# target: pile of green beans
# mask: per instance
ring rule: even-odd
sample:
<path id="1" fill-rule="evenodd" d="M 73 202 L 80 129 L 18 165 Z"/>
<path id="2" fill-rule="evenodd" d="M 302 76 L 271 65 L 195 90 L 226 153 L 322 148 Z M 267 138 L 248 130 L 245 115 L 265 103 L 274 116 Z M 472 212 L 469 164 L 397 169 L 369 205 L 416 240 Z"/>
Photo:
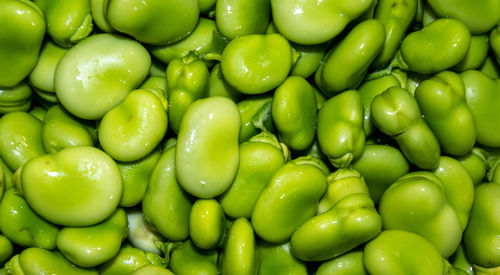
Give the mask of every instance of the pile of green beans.
<path id="1" fill-rule="evenodd" d="M 0 0 L 0 274 L 46 274 L 309 275 L 500 274 L 500 0 L 23 0 Z"/>

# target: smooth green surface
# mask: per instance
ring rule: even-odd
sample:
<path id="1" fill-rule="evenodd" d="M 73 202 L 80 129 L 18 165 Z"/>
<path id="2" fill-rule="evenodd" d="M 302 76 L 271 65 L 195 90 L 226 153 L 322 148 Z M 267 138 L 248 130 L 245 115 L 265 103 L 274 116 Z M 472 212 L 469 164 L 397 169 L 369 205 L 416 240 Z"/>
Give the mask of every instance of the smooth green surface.
<path id="1" fill-rule="evenodd" d="M 0 22 L 4 22 L 0 32 L 0 39 L 2 42 L 0 45 L 0 60 L 2 60 L 0 67 L 0 86 L 5 87 L 11 87 L 16 85 L 24 79 L 36 65 L 46 30 L 46 23 L 44 14 L 37 5 L 30 1 L 14 0 L 0 1 Z"/>
<path id="2" fill-rule="evenodd" d="M 381 51 L 384 45 L 385 35 L 384 25 L 378 19 L 370 19 L 357 24 L 337 45 L 326 54 L 315 73 L 314 80 L 317 86 L 328 96 L 333 96 L 343 91 L 351 89 L 356 89 L 360 84 L 370 65 Z"/>
<path id="3" fill-rule="evenodd" d="M 352 251 L 328 261 L 321 264 L 315 274 L 316 275 L 327 275 L 331 274 L 344 275 L 367 275 L 363 262 L 363 251 L 358 251 L 354 250 Z"/>
<path id="4" fill-rule="evenodd" d="M 48 109 L 46 115 L 45 113 L 42 129 L 42 137 L 45 149 L 47 153 L 55 153 L 67 147 L 80 146 L 93 146 L 96 142 L 96 131 L 89 121 L 82 120 L 72 115 L 59 104 Z"/>
<path id="5" fill-rule="evenodd" d="M 215 14 L 216 22 L 218 28 L 225 37 L 232 39 L 242 36 L 252 34 L 260 34 L 264 33 L 270 20 L 270 0 L 218 0 L 216 3 Z"/>
<path id="6" fill-rule="evenodd" d="M 471 36 L 469 31 L 463 23 L 454 19 L 441 18 L 424 27 L 420 30 L 410 33 L 403 39 L 400 50 L 403 61 L 403 67 L 411 71 L 422 74 L 436 73 L 454 66 L 460 62 L 466 55 L 470 45 Z"/>
<path id="7" fill-rule="evenodd" d="M 308 274 L 306 266 L 304 262 L 296 258 L 291 252 L 291 248 L 290 243 L 280 244 L 271 244 L 260 240 L 257 244 L 258 253 L 259 261 L 259 274 L 264 274 L 287 275 L 291 274 L 296 275 L 304 275 Z"/>
<path id="8" fill-rule="evenodd" d="M 98 128 L 99 140 L 101 146 L 106 153 L 116 160 L 124 162 L 129 162 L 136 161 L 143 158 L 154 150 L 159 144 L 163 138 L 167 130 L 168 122 L 167 111 L 161 99 L 154 93 L 149 90 L 143 89 L 139 89 L 133 91 L 124 98 L 125 99 L 106 113 L 101 120 Z"/>
<path id="9" fill-rule="evenodd" d="M 123 187 L 120 172 L 115 162 L 105 153 L 97 148 L 86 146 L 79 146 L 66 148 L 56 153 L 42 156 L 33 159 L 23 166 L 21 174 L 21 183 L 24 195 L 31 207 L 42 217 L 54 223 L 69 226 L 89 226 L 102 221 L 111 215 L 117 207 L 121 197 Z"/>
<path id="10" fill-rule="evenodd" d="M 324 261 L 343 254 L 375 237 L 382 230 L 382 221 L 374 206 L 373 202 L 367 194 L 351 194 L 338 201 L 334 206 L 327 211 L 323 213 L 311 218 L 298 227 L 291 237 L 291 241 L 292 253 L 300 259 L 308 261 Z"/>
<path id="11" fill-rule="evenodd" d="M 222 54 L 221 61 L 221 70 L 224 78 L 228 83 L 239 91 L 246 94 L 261 94 L 269 91 L 280 85 L 286 78 L 292 67 L 292 49 L 288 41 L 282 36 L 278 34 L 255 34 L 240 37 L 235 39 L 228 43 Z"/>
<path id="12" fill-rule="evenodd" d="M 500 146 L 500 114 L 497 110 L 498 103 L 500 105 L 500 94 L 498 91 L 498 87 L 500 87 L 500 80 L 493 79 L 478 71 L 472 70 L 460 74 L 465 86 L 465 98 L 467 106 L 470 109 L 475 120 L 478 134 L 477 139 L 478 143 L 493 147 Z"/>
<path id="13" fill-rule="evenodd" d="M 182 187 L 192 195 L 202 198 L 212 198 L 221 194 L 229 188 L 236 175 L 239 161 L 239 155 L 238 136 L 240 128 L 240 116 L 235 103 L 225 97 L 211 97 L 194 102 L 187 110 L 182 121 L 178 137 L 176 153 L 176 171 L 177 179 Z"/>
<path id="14" fill-rule="evenodd" d="M 189 234 L 189 216 L 193 202 L 193 198 L 182 189 L 177 180 L 175 174 L 175 169 L 176 165 L 175 158 L 176 146 L 169 149 L 165 149 L 152 172 L 147 190 L 142 201 L 142 208 L 146 221 L 157 231 L 171 241 L 178 241 L 186 239 Z"/>
<path id="15" fill-rule="evenodd" d="M 385 191 L 381 198 L 379 206 L 379 212 L 382 219 L 385 230 L 404 230 L 418 234 L 426 239 L 433 244 L 443 257 L 449 257 L 457 248 L 461 240 L 463 229 L 462 224 L 446 193 L 451 187 L 445 188 L 444 185 L 438 177 L 431 173 L 426 171 L 417 171 L 405 175 L 401 177 Z M 453 205 L 458 201 L 454 198 Z"/>
<path id="16" fill-rule="evenodd" d="M 9 240 L 18 245 L 24 247 L 30 247 L 34 246 L 49 249 L 54 249 L 56 244 L 56 239 L 59 229 L 54 225 L 41 218 L 30 207 L 24 198 L 16 194 L 15 188 L 11 188 L 6 190 L 0 203 L 0 230 Z"/>
<path id="17" fill-rule="evenodd" d="M 500 233 L 500 227 L 498 215 L 500 206 L 500 185 L 496 183 L 485 183 L 475 188 L 475 195 L 468 227 L 464 234 L 464 246 L 467 258 L 474 264 L 488 268 L 495 267 L 500 265 L 500 256 L 498 243 L 496 241 Z"/>
<path id="18" fill-rule="evenodd" d="M 124 209 L 118 208 L 110 217 L 99 224 L 87 227 L 65 227 L 59 231 L 56 242 L 58 250 L 69 260 L 73 263 L 81 267 L 93 267 L 108 261 L 116 255 L 120 249 L 121 243 L 128 234 L 127 225 L 127 217 Z"/>
<path id="19" fill-rule="evenodd" d="M 28 275 L 43 274 L 67 274 L 82 275 L 99 274 L 94 270 L 87 270 L 73 265 L 60 254 L 59 253 L 39 248 L 32 247 L 24 250 L 19 254 L 13 257 L 6 265 L 6 267 L 8 274 L 24 274 Z"/>
<path id="20" fill-rule="evenodd" d="M 240 160 L 237 174 L 234 181 L 226 192 L 218 198 L 224 211 L 227 215 L 233 218 L 237 218 L 241 217 L 250 218 L 252 212 L 256 202 L 262 191 L 268 183 L 276 170 L 280 168 L 285 162 L 285 158 L 277 138 L 272 134 L 267 132 L 263 132 L 255 136 L 240 145 Z"/>
<path id="21" fill-rule="evenodd" d="M 106 18 L 112 28 L 116 30 L 130 35 L 136 39 L 147 44 L 158 45 L 164 45 L 179 41 L 193 31 L 199 19 L 199 8 L 197 0 L 141 0 L 108 0 L 106 10 Z"/>
<path id="22" fill-rule="evenodd" d="M 219 202 L 214 199 L 199 199 L 192 205 L 189 221 L 189 234 L 192 241 L 198 248 L 207 249 L 217 248 L 222 241 L 224 236 L 226 224 L 225 223 L 225 215 Z"/>
<path id="23" fill-rule="evenodd" d="M 375 144 L 367 144 L 363 154 L 357 161 L 353 162 L 352 167 L 360 173 L 363 177 L 369 190 L 369 193 L 375 204 L 378 204 L 381 196 L 389 186 L 401 176 L 409 172 L 409 163 L 400 151 L 392 146 Z"/>
<path id="24" fill-rule="evenodd" d="M 464 22 L 471 32 L 476 34 L 486 32 L 495 26 L 494 25 L 500 21 L 500 2 L 493 0 L 485 0 L 473 2 L 465 0 L 428 0 L 428 2 L 440 17 L 448 17 L 457 19 Z"/>
<path id="25" fill-rule="evenodd" d="M 168 94 L 169 105 L 168 114 L 168 118 L 170 127 L 174 132 L 178 133 L 182 119 L 187 109 L 192 103 L 198 99 L 206 97 L 207 93 L 207 88 L 209 80 L 209 72 L 204 62 L 194 53 L 191 53 L 181 58 L 175 58 L 168 64 L 166 72 L 166 79 Z"/>
<path id="26" fill-rule="evenodd" d="M 140 160 L 133 162 L 117 162 L 122 178 L 123 186 L 123 193 L 120 202 L 120 206 L 127 207 L 134 206 L 141 202 L 145 194 L 149 184 L 151 175 L 159 159 L 161 154 L 159 149 L 155 149 L 155 150 Z"/>
<path id="27" fill-rule="evenodd" d="M 0 156 L 5 163 L 12 171 L 16 170 L 29 160 L 36 157 L 44 155 L 45 153 L 42 136 L 42 122 L 32 115 L 25 112 L 12 112 L 0 117 Z M 19 127 L 19 125 L 23 125 L 23 127 Z"/>
<path id="28" fill-rule="evenodd" d="M 316 99 L 313 88 L 304 78 L 297 76 L 291 76 L 284 81 L 274 92 L 271 110 L 273 120 L 278 132 L 278 136 L 281 142 L 285 143 L 291 150 L 301 150 L 305 149 L 311 145 L 314 139 L 316 132 L 316 128 L 317 108 Z"/>
<path id="29" fill-rule="evenodd" d="M 223 274 L 231 274 L 252 275 L 257 273 L 258 263 L 255 235 L 251 224 L 246 218 L 240 218 L 235 220 L 229 229 L 226 242 L 222 256 L 222 265 L 221 269 Z"/>
<path id="30" fill-rule="evenodd" d="M 424 81 L 418 86 L 415 92 L 415 97 L 422 113 L 423 117 L 438 139 L 444 153 L 455 155 L 463 155 L 469 152 L 475 144 L 477 135 L 476 129 L 476 125 L 473 114 L 466 104 L 465 89 L 463 82 L 459 75 L 450 71 L 443 71 Z"/>
<path id="31" fill-rule="evenodd" d="M 362 155 L 365 144 L 365 134 L 363 130 L 363 108 L 359 94 L 356 90 L 349 90 L 333 97 L 326 101 L 318 113 L 317 132 L 317 137 L 321 149 L 335 167 L 348 167 L 352 161 L 357 159 Z"/>
<path id="32" fill-rule="evenodd" d="M 323 43 L 335 37 L 352 21 L 369 9 L 373 2 L 372 0 L 343 0 L 339 1 L 329 0 L 324 1 L 320 0 L 305 1 L 301 0 L 271 0 L 272 13 L 273 21 L 279 31 L 289 40 L 296 43 L 310 45 Z"/>
<path id="33" fill-rule="evenodd" d="M 391 87 L 373 99 L 371 106 L 372 119 L 379 130 L 395 139 L 399 146 L 402 152 L 409 161 L 421 169 L 427 170 L 435 168 L 438 162 L 441 150 L 438 140 L 432 131 L 421 116 L 420 110 L 416 101 L 406 90 L 398 87 Z"/>
<path id="34" fill-rule="evenodd" d="M 326 179 L 318 160 L 310 157 L 301 157 L 289 162 L 282 166 L 276 171 L 271 179 L 258 198 L 252 213 L 251 220 L 256 234 L 265 241 L 273 243 L 283 243 L 288 241 L 292 234 L 298 226 L 310 218 L 316 213 L 319 200 L 326 189 Z"/>
<path id="35" fill-rule="evenodd" d="M 369 274 L 380 275 L 414 274 L 419 275 L 444 274 L 445 270 L 443 259 L 439 253 L 433 245 L 419 235 L 410 232 L 395 230 L 385 230 L 365 246 L 364 251 L 363 259 L 365 267 Z"/>
<path id="36" fill-rule="evenodd" d="M 119 103 L 147 77 L 151 64 L 151 58 L 146 49 L 138 42 L 122 36 L 104 33 L 90 36 L 71 48 L 60 61 L 55 72 L 55 89 L 57 97 L 65 108 L 75 116 L 85 119 L 99 119 L 109 110 Z"/>

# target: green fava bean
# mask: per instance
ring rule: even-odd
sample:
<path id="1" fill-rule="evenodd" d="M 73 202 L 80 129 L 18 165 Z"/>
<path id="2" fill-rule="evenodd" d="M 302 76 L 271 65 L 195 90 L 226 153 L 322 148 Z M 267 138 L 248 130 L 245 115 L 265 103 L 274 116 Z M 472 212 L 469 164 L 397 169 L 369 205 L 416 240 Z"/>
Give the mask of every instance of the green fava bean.
<path id="1" fill-rule="evenodd" d="M 428 2 L 436 13 L 441 17 L 448 17 L 457 19 L 463 22 L 471 32 L 475 34 L 487 32 L 492 28 L 500 21 L 500 4 L 498 1 L 490 0 L 475 2 L 474 3 L 466 0 L 428 0 Z"/>
<path id="2" fill-rule="evenodd" d="M 228 189 L 235 177 L 237 172 L 239 161 L 238 135 L 240 130 L 240 116 L 235 103 L 229 99 L 222 97 L 211 97 L 194 102 L 187 110 L 181 124 L 178 137 L 176 153 L 176 175 L 181 186 L 189 193 L 200 198 L 212 198 L 221 194 Z"/>
<path id="3" fill-rule="evenodd" d="M 189 224 L 190 237 L 193 243 L 198 247 L 204 249 L 208 249 L 217 248 L 222 242 L 225 231 L 225 217 L 222 208 L 217 200 L 213 199 L 198 199 L 193 205 L 191 209 Z"/>
<path id="4" fill-rule="evenodd" d="M 0 157 L 0 167 L 3 167 L 1 168 L 0 168 L 3 172 L 3 175 L 0 175 L 0 178 L 2 178 L 3 176 L 4 190 L 10 189 L 8 188 L 14 187 L 14 184 L 12 180 L 13 176 L 13 175 L 12 171 L 8 168 L 5 162 Z M 1 195 L 0 198 L 1 200 Z"/>
<path id="5" fill-rule="evenodd" d="M 59 62 L 68 49 L 57 45 L 51 40 L 46 40 L 43 45 L 40 53 L 38 61 L 35 67 L 29 76 L 29 81 L 32 86 L 37 94 L 44 99 L 50 102 L 56 103 L 58 100 L 55 93 L 54 79 L 56 68 Z"/>
<path id="6" fill-rule="evenodd" d="M 442 182 L 445 192 L 448 201 L 457 214 L 462 226 L 462 230 L 465 230 L 466 226 L 467 226 L 474 197 L 474 185 L 471 178 L 463 165 L 457 160 L 453 158 L 445 156 L 441 156 L 437 167 L 433 172 Z"/>
<path id="7" fill-rule="evenodd" d="M 61 274 L 88 275 L 99 274 L 94 270 L 83 269 L 74 265 L 66 259 L 59 253 L 40 248 L 36 248 L 32 247 L 24 250 L 19 254 L 14 256 L 5 266 L 7 270 L 7 274 L 23 274 L 30 275 L 41 274 L 45 275 L 52 274 Z"/>
<path id="8" fill-rule="evenodd" d="M 7 260 L 11 258 L 13 251 L 13 246 L 11 242 L 8 238 L 3 235 L 0 235 L 0 264 L 2 264 Z"/>
<path id="9" fill-rule="evenodd" d="M 484 34 L 482 35 L 471 35 L 470 47 L 465 57 L 456 65 L 452 68 L 454 71 L 461 72 L 472 69 L 478 69 L 485 61 L 488 55 L 489 45 L 488 35 Z"/>
<path id="10" fill-rule="evenodd" d="M 80 119 L 72 115 L 60 105 L 55 105 L 46 112 L 42 128 L 42 136 L 45 149 L 47 153 L 55 153 L 65 148 L 75 146 L 93 146 L 97 138 L 96 136 L 95 129 L 89 125 L 89 122 Z"/>
<path id="11" fill-rule="evenodd" d="M 353 251 L 347 253 L 343 255 L 328 261 L 321 264 L 315 274 L 316 275 L 327 275 L 331 274 L 342 275 L 368 275 L 368 274 L 364 267 L 363 260 L 363 251 Z"/>
<path id="12" fill-rule="evenodd" d="M 366 137 L 370 136 L 376 129 L 371 119 L 371 103 L 374 97 L 391 87 L 401 87 L 400 83 L 396 77 L 392 75 L 388 75 L 375 79 L 366 81 L 360 86 L 358 90 L 363 106 L 364 112 L 363 127 Z"/>
<path id="13" fill-rule="evenodd" d="M 401 230 L 405 230 L 416 233 L 425 238 L 434 245 L 443 257 L 449 257 L 457 248 L 460 243 L 463 229 L 461 221 L 458 216 L 447 197 L 446 191 L 440 179 L 430 172 L 419 171 L 410 173 L 405 175 L 400 178 L 387 189 L 381 198 L 379 206 L 379 212 L 384 225 L 384 229 L 390 230 L 394 229 Z"/>
<path id="14" fill-rule="evenodd" d="M 25 198 L 35 212 L 47 220 L 57 224 L 68 226 L 89 226 L 102 221 L 112 214 L 120 201 L 123 187 L 120 173 L 116 164 L 107 154 L 96 148 L 85 146 L 78 146 L 63 149 L 57 153 L 44 155 L 33 159 L 24 165 L 21 172 L 21 185 Z"/>
<path id="15" fill-rule="evenodd" d="M 219 258 L 217 250 L 212 249 L 210 250 L 203 250 L 195 246 L 191 240 L 187 240 L 174 250 L 171 255 L 171 259 L 169 267 L 176 275 L 203 274 L 210 275 L 217 275 L 218 273 L 217 263 Z"/>
<path id="16" fill-rule="evenodd" d="M 137 89 L 126 96 L 123 101 L 106 113 L 101 120 L 98 130 L 100 144 L 105 152 L 118 161 L 128 162 L 137 161 L 153 151 L 163 138 L 167 129 L 168 119 L 166 109 L 161 99 L 154 93 L 149 90 L 141 89 Z"/>
<path id="17" fill-rule="evenodd" d="M 66 227 L 61 230 L 57 237 L 57 248 L 65 257 L 73 263 L 81 267 L 93 267 L 108 261 L 116 255 L 120 249 L 121 243 L 126 237 L 128 233 L 127 224 L 127 217 L 124 210 L 119 208 L 107 219 L 96 225 L 85 227 Z"/>
<path id="18" fill-rule="evenodd" d="M 355 90 L 349 90 L 331 98 L 323 105 L 318 114 L 317 133 L 319 144 L 323 152 L 335 167 L 348 167 L 352 161 L 358 159 L 362 154 L 364 150 L 365 140 L 365 135 L 363 129 L 363 108 L 359 93 Z"/>
<path id="19" fill-rule="evenodd" d="M 497 62 L 500 60 L 500 24 L 498 24 L 496 28 L 495 28 L 490 32 L 489 39 L 489 43 L 492 50 L 496 58 Z"/>
<path id="20" fill-rule="evenodd" d="M 5 187 L 6 182 L 5 177 L 4 167 L 1 164 L 0 166 L 0 200 L 1 200 Z"/>
<path id="21" fill-rule="evenodd" d="M 491 78 L 495 79 L 499 79 L 500 77 L 500 67 L 498 63 L 495 59 L 496 58 L 489 54 L 484 62 L 478 69 L 481 72 Z"/>
<path id="22" fill-rule="evenodd" d="M 148 186 L 142 202 L 142 208 L 146 221 L 157 231 L 171 241 L 179 241 L 188 238 L 189 232 L 189 218 L 193 202 L 193 198 L 183 190 L 177 181 L 175 173 L 176 161 L 175 163 L 176 148 L 175 146 L 168 149 L 164 150 L 151 174 Z"/>
<path id="23" fill-rule="evenodd" d="M 440 146 L 437 138 L 421 116 L 420 110 L 416 101 L 406 90 L 398 87 L 391 87 L 373 99 L 371 106 L 372 119 L 377 127 L 384 133 L 390 136 L 396 140 L 406 158 L 413 164 L 422 169 L 432 169 L 436 167 L 439 160 L 440 152 Z"/>
<path id="24" fill-rule="evenodd" d="M 30 73 L 37 63 L 38 57 L 46 29 L 46 24 L 44 14 L 37 5 L 30 1 L 18 0 L 0 1 L 0 22 L 4 22 L 0 35 L 0 40 L 4 42 L 0 46 L 0 60 L 2 60 L 0 67 L 0 87 L 11 87 L 16 85 L 24 79 Z"/>
<path id="25" fill-rule="evenodd" d="M 282 166 L 276 171 L 266 187 L 263 190 L 257 201 L 253 210 L 251 218 L 252 224 L 257 235 L 265 241 L 273 243 L 283 243 L 288 241 L 290 237 L 297 227 L 310 218 L 316 213 L 319 201 L 326 190 L 326 180 L 325 175 L 318 160 L 310 157 L 300 157 Z"/>
<path id="26" fill-rule="evenodd" d="M 221 196 L 219 200 L 224 211 L 227 215 L 233 218 L 237 218 L 241 217 L 250 218 L 252 212 L 256 202 L 261 192 L 266 186 L 277 169 L 285 163 L 285 158 L 280 145 L 276 137 L 272 134 L 268 132 L 263 132 L 253 137 L 248 141 L 241 144 L 239 150 L 239 158 L 240 156 L 238 171 L 234 181 L 228 190 Z"/>
<path id="27" fill-rule="evenodd" d="M 415 92 L 415 98 L 421 110 L 423 117 L 438 139 L 442 149 L 446 153 L 453 155 L 463 155 L 469 152 L 473 147 L 476 141 L 477 134 L 475 121 L 472 113 L 467 106 L 465 100 L 465 87 L 459 75 L 450 71 L 443 71 L 424 81 L 418 86 Z"/>
<path id="28" fill-rule="evenodd" d="M 274 125 L 272 121 L 271 107 L 272 107 L 272 95 L 261 95 L 259 96 L 253 96 L 241 101 L 236 105 L 239 111 L 241 120 L 241 124 L 239 136 L 239 142 L 243 142 L 258 134 L 262 129 L 260 128 L 265 128 L 271 132 L 274 132 Z"/>
<path id="29" fill-rule="evenodd" d="M 230 227 L 225 244 L 224 250 L 221 256 L 222 260 L 221 268 L 224 275 L 228 274 L 229 275 L 235 274 L 250 275 L 257 274 L 258 264 L 255 236 L 251 223 L 245 218 L 238 218 Z"/>
<path id="30" fill-rule="evenodd" d="M 148 0 L 144 1 L 134 0 L 108 0 L 105 11 L 107 20 L 113 29 L 125 33 L 146 44 L 159 45 L 164 45 L 179 41 L 191 33 L 196 26 L 199 18 L 199 8 L 197 0 L 170 0 L 166 1 L 158 0 Z"/>
<path id="31" fill-rule="evenodd" d="M 18 245 L 24 247 L 30 247 L 34 246 L 49 249 L 54 249 L 56 245 L 56 239 L 59 229 L 54 225 L 41 218 L 34 212 L 23 198 L 17 194 L 14 188 L 11 188 L 6 190 L 0 202 L 0 230 L 9 240 Z"/>
<path id="32" fill-rule="evenodd" d="M 317 45 L 304 45 L 296 44 L 292 43 L 291 45 L 298 54 L 298 58 L 291 71 L 291 75 L 295 75 L 307 78 L 313 74 L 319 66 L 322 59 L 325 53 L 327 47 L 326 43 Z"/>
<path id="33" fill-rule="evenodd" d="M 222 54 L 221 61 L 221 70 L 224 78 L 228 83 L 239 91 L 245 94 L 261 94 L 269 91 L 279 86 L 285 80 L 291 69 L 293 56 L 291 47 L 288 41 L 282 36 L 278 34 L 255 34 L 253 35 L 248 35 L 237 38 L 228 43 Z"/>
<path id="34" fill-rule="evenodd" d="M 146 49 L 136 41 L 121 36 L 109 34 L 97 34 L 89 37 L 71 48 L 60 61 L 55 71 L 55 89 L 57 97 L 65 108 L 75 116 L 85 119 L 99 119 L 109 110 L 119 103 L 147 77 L 151 64 L 151 59 Z"/>
<path id="35" fill-rule="evenodd" d="M 24 112 L 28 111 L 30 109 L 32 100 L 32 95 L 33 93 L 29 85 L 24 81 L 23 81 L 16 85 L 16 86 L 5 88 L 0 87 L 0 114 L 19 111 Z"/>
<path id="36" fill-rule="evenodd" d="M 478 135 L 477 138 L 478 143 L 488 146 L 495 147 L 500 146 L 500 114 L 498 111 L 497 107 L 500 102 L 500 93 L 497 92 L 500 85 L 500 80 L 493 79 L 478 71 L 470 70 L 461 74 L 461 76 L 465 86 L 465 96 L 467 105 L 471 111 L 475 121 Z"/>
<path id="37" fill-rule="evenodd" d="M 316 132 L 317 105 L 314 91 L 312 87 L 304 78 L 297 76 L 292 76 L 288 78 L 275 90 L 272 103 L 272 118 L 278 131 L 278 135 L 281 142 L 285 143 L 288 147 L 294 150 L 303 150 L 310 146 L 315 138 Z"/>
<path id="38" fill-rule="evenodd" d="M 357 24 L 337 45 L 326 54 L 322 62 L 316 72 L 314 78 L 316 85 L 328 96 L 332 96 L 349 89 L 356 89 L 363 79 L 370 65 L 381 51 L 384 45 L 385 35 L 384 25 L 378 20 L 374 19 L 370 19 Z"/>
<path id="39" fill-rule="evenodd" d="M 132 208 L 127 209 L 128 233 L 128 240 L 133 246 L 142 250 L 160 255 L 162 251 L 159 249 L 163 248 L 158 244 L 164 242 L 165 238 L 160 234 L 152 229 L 150 225 L 147 224 L 143 214 L 140 210 Z"/>
<path id="40" fill-rule="evenodd" d="M 364 154 L 356 161 L 352 163 L 352 168 L 359 172 L 363 177 L 369 190 L 369 193 L 375 204 L 378 204 L 380 198 L 387 188 L 401 176 L 409 172 L 409 163 L 400 151 L 392 146 L 375 144 L 366 144 Z"/>
<path id="41" fill-rule="evenodd" d="M 145 265 L 136 270 L 129 274 L 134 275 L 174 275 L 174 273 L 173 273 L 169 270 L 160 266 L 152 265 Z"/>
<path id="42" fill-rule="evenodd" d="M 500 207 L 500 185 L 496 183 L 484 183 L 475 188 L 475 192 L 474 201 L 468 226 L 464 234 L 464 246 L 467 257 L 471 263 L 487 268 L 500 266 L 500 256 L 498 243 L 495 241 L 500 234 L 500 227 L 498 223 L 498 215 Z"/>
<path id="43" fill-rule="evenodd" d="M 486 160 L 479 148 L 473 148 L 471 152 L 463 156 L 456 158 L 464 167 L 467 171 L 473 182 L 474 186 L 481 184 L 486 174 L 487 167 L 486 166 Z"/>
<path id="44" fill-rule="evenodd" d="M 224 36 L 230 39 L 234 39 L 241 36 L 252 34 L 260 34 L 264 33 L 268 25 L 270 18 L 270 0 L 220 0 L 216 2 L 215 15 L 217 26 L 218 28 Z"/>
<path id="45" fill-rule="evenodd" d="M 400 61 L 403 68 L 421 74 L 427 74 L 436 73 L 454 66 L 460 62 L 465 57 L 470 46 L 471 35 L 466 26 L 458 20 L 441 18 L 435 21 L 418 31 L 412 32 L 405 37 L 402 42 L 400 52 Z"/>
<path id="46" fill-rule="evenodd" d="M 290 243 L 280 244 L 271 244 L 260 240 L 257 244 L 258 253 L 259 261 L 259 270 L 258 274 L 264 274 L 287 275 L 291 274 L 296 275 L 308 275 L 307 268 L 304 262 L 298 259 L 292 254 L 291 249 Z"/>
<path id="47" fill-rule="evenodd" d="M 209 72 L 204 62 L 200 59 L 193 52 L 184 57 L 172 60 L 168 65 L 166 72 L 166 78 L 169 95 L 168 97 L 169 103 L 168 115 L 170 127 L 174 132 L 178 133 L 182 119 L 187 109 L 192 103 L 198 99 L 206 97 L 209 78 Z"/>
<path id="48" fill-rule="evenodd" d="M 45 151 L 42 138 L 42 122 L 33 116 L 25 112 L 14 112 L 3 115 L 0 119 L 0 156 L 7 165 L 12 171 L 16 170 L 29 160 L 35 157 L 44 155 Z M 24 127 L 19 127 L 20 124 Z"/>
<path id="49" fill-rule="evenodd" d="M 63 0 L 34 0 L 34 3 L 36 3 L 44 13 L 47 21 L 47 32 L 55 42 L 64 47 L 69 47 L 87 37 L 93 31 L 92 17 L 90 7 L 90 1 L 86 0 L 67 1 Z"/>
<path id="50" fill-rule="evenodd" d="M 161 266 L 166 266 L 166 264 L 162 258 L 158 255 L 138 249 L 133 247 L 126 243 L 119 251 L 116 256 L 112 259 L 106 262 L 102 265 L 98 267 L 99 274 L 106 275 L 110 275 L 129 274 L 140 268 L 144 266 L 152 265 Z"/>
<path id="51" fill-rule="evenodd" d="M 334 1 L 330 0 L 324 1 L 316 0 L 312 1 L 294 0 L 271 0 L 273 21 L 279 31 L 289 40 L 299 44 L 312 45 L 326 42 L 339 34 L 350 22 L 359 17 L 370 8 L 373 2 L 372 0 L 358 0 L 354 1 L 350 0 Z"/>
<path id="52" fill-rule="evenodd" d="M 383 23 L 385 30 L 385 40 L 383 48 L 371 66 L 375 68 L 382 68 L 388 65 L 388 64 L 394 57 L 406 32 L 414 20 L 417 10 L 417 0 L 380 0 L 376 7 L 374 18 L 379 20 Z"/>
<path id="53" fill-rule="evenodd" d="M 243 98 L 244 94 L 240 93 L 236 89 L 232 87 L 223 79 L 221 70 L 220 69 L 220 63 L 217 63 L 212 69 L 210 73 L 208 91 L 208 96 L 211 97 L 218 96 L 227 97 L 231 99 L 235 102 L 239 102 Z"/>
<path id="54" fill-rule="evenodd" d="M 161 155 L 160 150 L 156 149 L 145 157 L 135 162 L 117 162 L 122 178 L 123 186 L 123 193 L 119 204 L 123 207 L 130 207 L 136 205 L 141 202 L 146 192 L 150 180 L 150 176 L 157 163 Z"/>
<path id="55" fill-rule="evenodd" d="M 167 64 L 175 58 L 181 58 L 189 54 L 189 52 L 194 51 L 203 57 L 207 56 L 220 55 L 227 43 L 227 38 L 223 37 L 217 28 L 215 20 L 200 17 L 196 27 L 191 34 L 179 41 L 174 43 L 162 46 L 153 46 L 149 47 L 150 53 L 164 63 Z"/>
<path id="56" fill-rule="evenodd" d="M 311 218 L 302 224 L 293 234 L 291 238 L 291 245 L 293 254 L 300 259 L 308 261 L 324 261 L 340 255 L 375 237 L 382 230 L 382 221 L 375 208 L 373 202 L 369 196 L 365 194 L 352 194 L 343 198 L 332 207 L 328 211 Z"/>
<path id="57" fill-rule="evenodd" d="M 342 199 L 352 194 L 364 194 L 370 196 L 369 191 L 367 186 L 363 178 L 360 173 L 355 170 L 348 168 L 341 168 L 330 174 L 327 178 L 328 187 L 326 192 L 319 202 L 318 209 L 318 214 L 324 213 L 337 203 Z"/>
<path id="58" fill-rule="evenodd" d="M 385 230 L 365 246 L 364 251 L 363 259 L 365 267 L 369 274 L 378 275 L 393 275 L 404 274 L 427 275 L 436 275 L 445 274 L 445 268 L 443 259 L 439 253 L 433 245 L 421 236 L 410 232 L 397 230 Z"/>

